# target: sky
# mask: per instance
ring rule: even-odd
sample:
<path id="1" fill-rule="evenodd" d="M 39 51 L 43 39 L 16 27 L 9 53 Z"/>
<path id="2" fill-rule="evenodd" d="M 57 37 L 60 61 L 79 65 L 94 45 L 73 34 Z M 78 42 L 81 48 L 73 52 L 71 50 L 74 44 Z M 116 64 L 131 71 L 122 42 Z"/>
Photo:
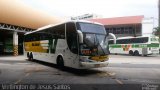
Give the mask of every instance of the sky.
<path id="1" fill-rule="evenodd" d="M 101 16 L 104 18 L 121 17 L 126 16 L 130 16 L 143 15 L 146 17 L 151 17 L 158 18 L 158 0 L 20 0 L 23 2 L 27 5 L 28 5 L 36 9 L 38 9 L 46 13 L 54 16 L 67 17 L 73 17 L 82 15 L 87 14 L 96 14 Z"/>

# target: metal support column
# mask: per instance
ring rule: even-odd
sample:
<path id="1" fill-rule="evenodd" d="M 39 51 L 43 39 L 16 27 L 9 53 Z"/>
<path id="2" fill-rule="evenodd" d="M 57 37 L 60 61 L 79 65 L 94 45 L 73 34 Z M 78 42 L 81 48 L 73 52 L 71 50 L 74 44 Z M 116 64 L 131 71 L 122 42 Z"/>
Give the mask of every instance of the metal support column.
<path id="1" fill-rule="evenodd" d="M 18 36 L 17 32 L 14 32 L 13 35 L 13 52 L 14 56 L 17 56 L 18 54 Z"/>

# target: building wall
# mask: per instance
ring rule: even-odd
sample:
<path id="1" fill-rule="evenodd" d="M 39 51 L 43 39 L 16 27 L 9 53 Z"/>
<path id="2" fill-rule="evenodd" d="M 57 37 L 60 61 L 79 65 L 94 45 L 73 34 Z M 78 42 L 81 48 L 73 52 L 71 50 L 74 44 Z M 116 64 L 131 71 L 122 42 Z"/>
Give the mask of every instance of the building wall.
<path id="1" fill-rule="evenodd" d="M 154 26 L 155 26 L 154 23 L 154 18 L 144 18 L 142 21 L 142 30 L 141 30 L 142 32 L 142 36 L 148 35 L 152 35 L 153 34 Z"/>
<path id="2" fill-rule="evenodd" d="M 13 33 L 16 31 L 10 30 L 0 29 L 0 56 L 3 55 L 13 55 L 14 53 L 14 41 L 13 36 L 14 38 Z M 17 38 L 18 44 L 18 55 L 21 54 L 23 54 L 23 47 L 24 33 L 20 32 L 16 33 L 18 34 L 18 40 Z"/>
<path id="3" fill-rule="evenodd" d="M 141 32 L 142 26 L 142 24 L 127 24 L 125 25 L 105 25 L 105 28 L 107 32 L 115 34 L 116 37 L 118 38 L 119 37 L 134 36 L 141 36 L 142 34 L 142 30 Z"/>
<path id="4" fill-rule="evenodd" d="M 115 36 L 118 38 L 119 37 L 134 36 L 134 37 L 139 36 L 152 35 L 154 27 L 154 18 L 144 18 L 141 23 L 133 24 L 129 24 L 115 25 L 105 25 L 105 28 L 107 32 L 115 34 Z"/>

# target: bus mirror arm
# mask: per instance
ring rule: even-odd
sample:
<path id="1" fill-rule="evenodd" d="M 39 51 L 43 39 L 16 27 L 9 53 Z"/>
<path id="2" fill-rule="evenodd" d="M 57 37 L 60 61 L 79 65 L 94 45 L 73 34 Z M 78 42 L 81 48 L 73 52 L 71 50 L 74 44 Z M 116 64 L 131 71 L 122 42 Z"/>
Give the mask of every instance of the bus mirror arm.
<path id="1" fill-rule="evenodd" d="M 83 42 L 83 33 L 79 30 L 77 30 L 79 38 L 79 43 L 82 44 Z"/>

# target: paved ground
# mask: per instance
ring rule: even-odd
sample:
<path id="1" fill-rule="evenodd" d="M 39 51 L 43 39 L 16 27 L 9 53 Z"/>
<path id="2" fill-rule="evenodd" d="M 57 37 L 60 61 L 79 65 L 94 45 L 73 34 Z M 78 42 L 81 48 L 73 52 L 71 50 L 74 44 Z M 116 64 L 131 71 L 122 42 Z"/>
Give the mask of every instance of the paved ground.
<path id="1" fill-rule="evenodd" d="M 145 57 L 137 56 L 117 55 L 110 55 L 110 63 L 108 67 L 100 68 L 85 70 L 80 70 L 68 68 L 66 68 L 63 70 L 58 69 L 56 65 L 37 61 L 27 61 L 25 57 L 23 56 L 11 57 L 13 56 L 4 57 L 0 57 L 0 83 L 3 84 L 96 84 L 100 85 L 105 84 L 105 85 L 112 84 L 116 85 L 129 84 L 139 84 L 143 85 L 154 84 L 152 85 L 160 84 L 160 56 L 151 56 Z M 96 90 L 100 90 L 98 89 L 93 89 Z"/>

